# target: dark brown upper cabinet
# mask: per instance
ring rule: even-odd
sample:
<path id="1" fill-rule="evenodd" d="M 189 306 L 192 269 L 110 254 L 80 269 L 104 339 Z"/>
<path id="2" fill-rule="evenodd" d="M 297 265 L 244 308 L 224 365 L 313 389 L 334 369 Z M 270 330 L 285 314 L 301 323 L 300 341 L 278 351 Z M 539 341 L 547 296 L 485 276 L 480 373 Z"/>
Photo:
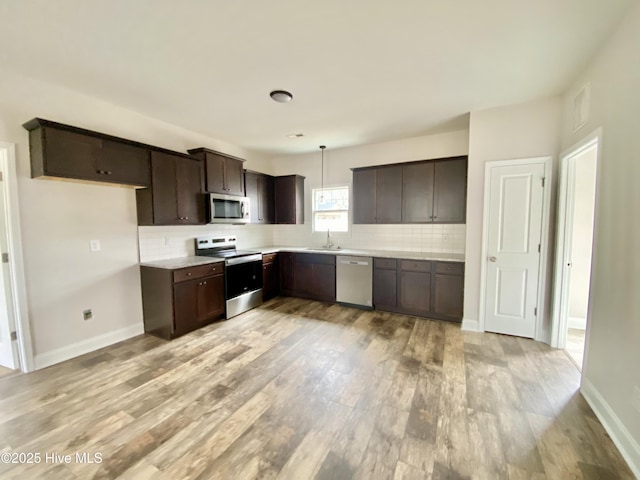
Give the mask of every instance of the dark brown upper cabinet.
<path id="1" fill-rule="evenodd" d="M 31 178 L 43 176 L 66 178 L 136 186 L 150 186 L 150 146 L 128 140 L 74 127 L 36 118 L 22 125 L 29 131 L 31 164 Z"/>
<path id="2" fill-rule="evenodd" d="M 205 188 L 206 192 L 241 196 L 245 196 L 244 183 L 243 164 L 244 160 L 204 148 L 187 150 L 191 155 L 204 161 L 205 167 Z"/>
<path id="3" fill-rule="evenodd" d="M 466 220 L 466 199 L 467 177 L 467 157 L 463 157 L 454 159 L 435 162 L 433 206 L 433 223 L 464 223 Z"/>
<path id="4" fill-rule="evenodd" d="M 304 224 L 304 177 L 297 175 L 290 175 L 286 176 L 274 177 L 275 203 L 275 223 L 280 224 Z"/>
<path id="5" fill-rule="evenodd" d="M 249 171 L 245 171 L 245 189 L 246 195 L 250 200 L 250 223 L 265 224 L 274 224 L 275 218 L 274 177 L 261 173 Z"/>
<path id="6" fill-rule="evenodd" d="M 179 225 L 206 224 L 205 202 L 203 191 L 203 168 L 202 161 L 183 155 L 153 151 L 151 160 L 152 180 L 151 188 L 137 190 L 136 194 L 139 225 Z"/>
<path id="7" fill-rule="evenodd" d="M 455 157 L 444 159 L 432 160 L 358 169 L 353 169 L 353 214 L 354 224 L 440 223 L 465 223 L 466 216 L 467 157 Z"/>

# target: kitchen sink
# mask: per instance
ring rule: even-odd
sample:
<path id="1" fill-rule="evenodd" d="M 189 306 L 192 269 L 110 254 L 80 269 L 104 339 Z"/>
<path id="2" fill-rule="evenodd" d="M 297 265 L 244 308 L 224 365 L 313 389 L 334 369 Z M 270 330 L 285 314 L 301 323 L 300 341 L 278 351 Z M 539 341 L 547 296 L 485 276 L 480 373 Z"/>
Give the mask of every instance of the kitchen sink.
<path id="1" fill-rule="evenodd" d="M 339 251 L 343 250 L 340 248 L 342 247 L 336 246 L 329 247 L 323 246 L 319 247 L 312 247 L 306 248 L 306 250 L 315 251 L 321 250 L 322 251 Z"/>

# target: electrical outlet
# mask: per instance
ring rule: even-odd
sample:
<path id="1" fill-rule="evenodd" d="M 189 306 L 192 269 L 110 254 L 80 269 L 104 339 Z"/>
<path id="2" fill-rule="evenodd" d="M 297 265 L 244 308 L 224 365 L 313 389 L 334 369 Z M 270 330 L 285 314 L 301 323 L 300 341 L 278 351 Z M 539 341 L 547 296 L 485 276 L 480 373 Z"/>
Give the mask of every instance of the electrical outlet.
<path id="1" fill-rule="evenodd" d="M 171 237 L 164 237 L 164 245 L 167 246 L 171 246 Z"/>
<path id="2" fill-rule="evenodd" d="M 86 321 L 92 319 L 93 317 L 92 309 L 85 309 L 87 310 L 83 310 L 83 319 Z"/>
<path id="3" fill-rule="evenodd" d="M 633 406 L 638 413 L 640 413 L 640 387 L 636 386 L 635 386 L 633 390 L 633 394 L 632 401 Z"/>
<path id="4" fill-rule="evenodd" d="M 442 238 L 443 242 L 448 242 L 449 240 L 449 235 L 447 234 L 443 234 Z"/>
<path id="5" fill-rule="evenodd" d="M 101 250 L 100 241 L 98 240 L 90 240 L 90 249 L 92 252 L 96 252 Z"/>

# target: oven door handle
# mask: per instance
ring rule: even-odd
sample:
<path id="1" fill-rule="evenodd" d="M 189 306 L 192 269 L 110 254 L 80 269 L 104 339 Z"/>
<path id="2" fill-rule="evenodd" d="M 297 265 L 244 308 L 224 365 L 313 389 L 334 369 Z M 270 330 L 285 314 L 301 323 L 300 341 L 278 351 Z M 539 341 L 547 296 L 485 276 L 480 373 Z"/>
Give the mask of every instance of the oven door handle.
<path id="1" fill-rule="evenodd" d="M 257 253 L 259 254 L 248 255 L 240 257 L 227 259 L 225 260 L 226 266 L 230 266 L 247 263 L 253 262 L 257 262 L 262 263 L 262 253 Z"/>

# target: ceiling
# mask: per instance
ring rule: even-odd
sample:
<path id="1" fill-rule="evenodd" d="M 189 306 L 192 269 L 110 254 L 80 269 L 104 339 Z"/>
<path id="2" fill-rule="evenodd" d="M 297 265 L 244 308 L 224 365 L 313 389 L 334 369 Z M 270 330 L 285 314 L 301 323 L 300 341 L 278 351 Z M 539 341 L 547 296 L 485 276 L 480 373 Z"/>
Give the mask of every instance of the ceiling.
<path id="1" fill-rule="evenodd" d="M 523 102 L 563 92 L 621 18 L 634 0 L 539 0 L 526 2 L 509 0 L 348 0 L 241 0 L 233 1 L 211 0 L 18 0 L 0 2 L 0 66 L 84 93 L 170 123 L 251 149 L 274 155 L 315 150 L 321 142 L 335 148 L 421 135 L 436 131 L 467 127 L 469 111 Z M 273 102 L 268 96 L 273 88 L 292 91 L 294 100 L 286 105 Z M 304 138 L 288 139 L 287 134 L 304 133 Z"/>

